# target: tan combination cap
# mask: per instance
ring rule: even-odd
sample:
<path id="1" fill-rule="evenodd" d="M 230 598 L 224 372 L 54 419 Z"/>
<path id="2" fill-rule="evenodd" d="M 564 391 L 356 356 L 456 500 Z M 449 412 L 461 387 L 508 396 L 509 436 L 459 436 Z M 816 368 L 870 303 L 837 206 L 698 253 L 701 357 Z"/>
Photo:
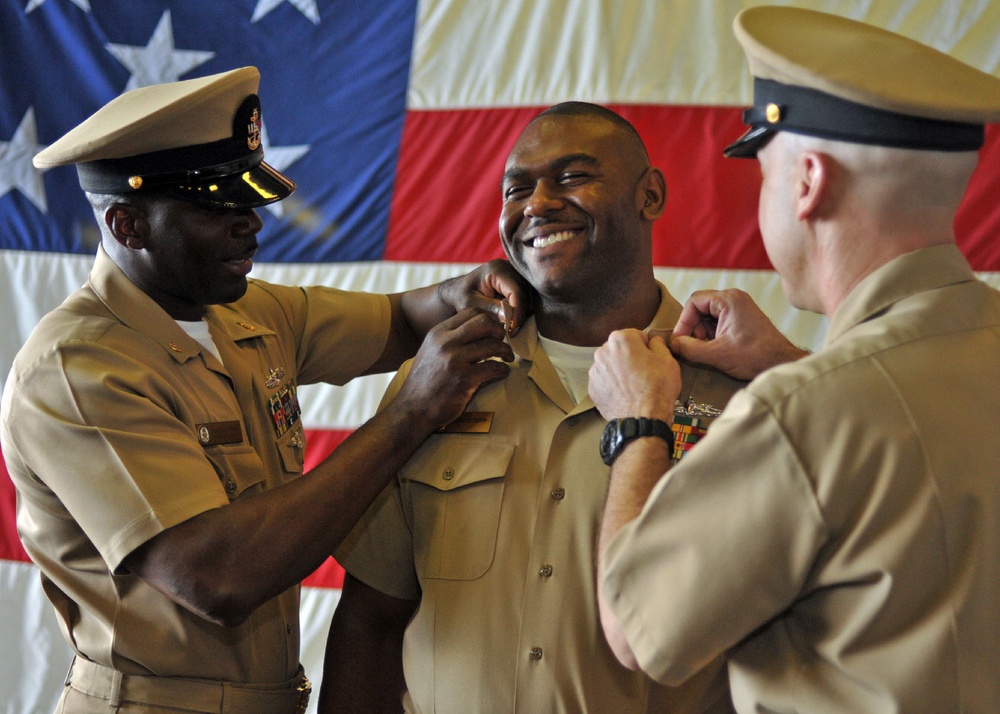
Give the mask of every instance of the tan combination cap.
<path id="1" fill-rule="evenodd" d="M 734 19 L 734 32 L 746 54 L 754 81 L 754 106 L 744 111 L 743 122 L 751 126 L 747 133 L 723 151 L 726 156 L 752 158 L 778 130 L 856 143 L 941 151 L 966 151 L 978 149 L 984 141 L 984 123 L 1000 121 L 1000 79 L 904 36 L 860 22 L 825 13 L 798 8 L 761 6 L 744 10 Z"/>
<path id="2" fill-rule="evenodd" d="M 161 190 L 179 198 L 206 205 L 230 208 L 250 208 L 269 204 L 289 196 L 296 184 L 263 161 L 261 108 L 257 92 L 260 75 L 255 67 L 245 67 L 210 76 L 140 88 L 122 93 L 32 159 L 39 169 L 76 163 L 81 186 L 88 193 L 125 194 L 138 191 Z"/>

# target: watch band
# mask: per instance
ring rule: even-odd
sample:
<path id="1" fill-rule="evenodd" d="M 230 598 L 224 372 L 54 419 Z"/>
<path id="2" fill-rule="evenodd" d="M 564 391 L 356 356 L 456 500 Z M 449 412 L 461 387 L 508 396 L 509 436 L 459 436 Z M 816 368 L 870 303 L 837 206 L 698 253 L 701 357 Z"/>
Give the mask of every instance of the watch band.
<path id="1" fill-rule="evenodd" d="M 629 441 L 637 437 L 652 436 L 663 439 L 672 448 L 674 444 L 674 433 L 670 424 L 662 420 L 649 417 L 627 417 L 612 420 L 607 424 L 601 442 L 601 456 L 605 464 L 611 465 Z"/>

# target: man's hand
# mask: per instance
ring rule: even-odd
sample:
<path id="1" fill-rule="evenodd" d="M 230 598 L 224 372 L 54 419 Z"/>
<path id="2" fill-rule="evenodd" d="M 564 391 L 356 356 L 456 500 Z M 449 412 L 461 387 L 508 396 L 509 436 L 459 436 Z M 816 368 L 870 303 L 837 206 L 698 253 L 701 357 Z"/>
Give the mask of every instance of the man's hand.
<path id="1" fill-rule="evenodd" d="M 677 355 L 691 362 L 711 366 L 737 379 L 750 380 L 769 368 L 807 356 L 809 352 L 798 348 L 785 338 L 747 293 L 737 289 L 697 291 L 689 298 L 673 331 L 670 341 L 670 349 Z"/>
<path id="2" fill-rule="evenodd" d="M 496 259 L 464 275 L 444 281 L 439 285 L 438 292 L 440 299 L 454 308 L 456 313 L 466 308 L 476 308 L 493 313 L 506 328 L 509 334 L 516 334 L 527 317 L 530 305 L 531 288 L 506 260 Z"/>
<path id="3" fill-rule="evenodd" d="M 626 417 L 653 417 L 671 423 L 674 415 L 674 405 L 681 388 L 680 367 L 661 337 L 657 336 L 650 337 L 642 331 L 630 329 L 612 332 L 606 343 L 596 351 L 594 362 L 589 372 L 589 393 L 603 417 L 608 420 Z"/>
<path id="4" fill-rule="evenodd" d="M 512 361 L 514 357 L 512 350 L 504 341 L 504 326 L 490 314 L 474 308 L 468 308 L 439 324 L 428 333 L 414 360 L 410 374 L 389 408 L 403 408 L 424 421 L 431 431 L 447 424 L 459 416 L 480 386 L 505 378 L 511 369 L 503 361 Z"/>

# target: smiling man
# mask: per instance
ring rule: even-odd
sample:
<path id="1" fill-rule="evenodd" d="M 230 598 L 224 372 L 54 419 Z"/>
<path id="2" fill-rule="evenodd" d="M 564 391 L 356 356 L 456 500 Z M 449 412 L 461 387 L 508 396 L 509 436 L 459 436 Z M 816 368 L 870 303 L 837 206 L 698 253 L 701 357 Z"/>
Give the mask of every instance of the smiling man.
<path id="1" fill-rule="evenodd" d="M 299 665 L 298 582 L 325 560 L 422 439 L 457 416 L 478 386 L 506 375 L 502 323 L 487 311 L 455 309 L 469 303 L 492 309 L 506 295 L 518 306 L 518 278 L 498 265 L 437 286 L 392 296 L 281 286 L 248 279 L 262 223 L 254 209 L 289 196 L 295 185 L 262 161 L 258 71 L 250 66 L 209 77 L 138 89 L 116 98 L 35 158 L 40 168 L 75 164 L 101 230 L 102 241 L 88 283 L 42 320 L 16 358 L 4 392 L 0 428 L 4 457 L 17 491 L 17 526 L 76 656 L 59 705 L 59 712 L 304 712 L 310 686 Z M 310 474 L 303 474 L 304 435 L 296 393 L 298 385 L 319 382 L 342 384 L 358 375 L 393 369 L 414 353 L 429 330 L 412 369 L 417 375 L 384 411 L 359 429 Z"/>
<path id="2" fill-rule="evenodd" d="M 730 711 L 718 665 L 710 665 L 684 688 L 670 689 L 619 665 L 600 631 L 594 584 L 595 547 L 611 462 L 623 442 L 637 433 L 651 433 L 673 442 L 668 424 L 606 424 L 588 397 L 587 375 L 595 350 L 615 328 L 670 330 L 682 307 L 655 279 L 652 262 L 652 226 L 665 210 L 666 188 L 661 170 L 651 166 L 640 136 L 624 118 L 598 105 L 570 102 L 547 109 L 526 127 L 510 153 L 502 181 L 501 241 L 511 262 L 534 288 L 534 315 L 510 342 L 516 357 L 509 377 L 478 392 L 463 418 L 431 437 L 374 505 L 336 555 L 349 573 L 331 629 L 320 705 L 324 711 L 399 711 L 401 698 L 405 711 L 471 714 L 477 712 L 685 712 Z M 743 383 L 684 365 L 684 390 L 705 413 L 722 406 Z M 387 394 L 388 400 L 411 379 L 405 366 Z M 604 432 L 604 460 L 597 446 Z"/>

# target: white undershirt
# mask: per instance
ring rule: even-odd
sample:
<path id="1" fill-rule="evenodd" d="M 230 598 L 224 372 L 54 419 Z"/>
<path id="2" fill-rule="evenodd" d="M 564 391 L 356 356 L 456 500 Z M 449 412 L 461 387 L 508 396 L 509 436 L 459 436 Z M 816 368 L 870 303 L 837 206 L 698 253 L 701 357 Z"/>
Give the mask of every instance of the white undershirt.
<path id="1" fill-rule="evenodd" d="M 594 360 L 594 354 L 598 348 L 572 345 L 551 340 L 539 334 L 538 336 L 540 343 L 570 396 L 578 403 L 588 395 L 588 372 Z"/>
<path id="2" fill-rule="evenodd" d="M 186 321 L 176 320 L 177 324 L 193 339 L 217 358 L 221 362 L 223 362 L 210 333 L 208 324 L 204 319 L 196 321 Z"/>

